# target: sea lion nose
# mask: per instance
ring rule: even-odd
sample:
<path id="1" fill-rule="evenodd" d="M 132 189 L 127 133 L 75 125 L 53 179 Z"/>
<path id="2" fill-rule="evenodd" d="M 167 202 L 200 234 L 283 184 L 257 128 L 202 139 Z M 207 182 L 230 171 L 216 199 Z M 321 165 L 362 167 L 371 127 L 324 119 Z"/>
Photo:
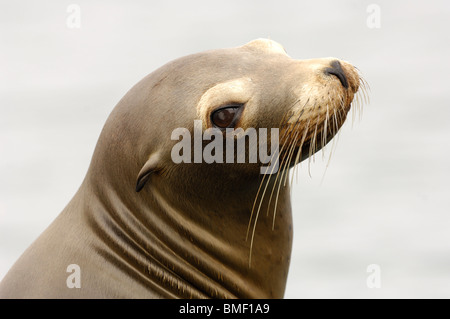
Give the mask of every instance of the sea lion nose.
<path id="1" fill-rule="evenodd" d="M 337 60 L 335 60 L 330 63 L 330 67 L 325 68 L 324 73 L 328 75 L 333 75 L 337 77 L 340 81 L 342 85 L 344 88 L 348 88 L 348 82 L 345 73 L 342 68 L 340 62 Z"/>

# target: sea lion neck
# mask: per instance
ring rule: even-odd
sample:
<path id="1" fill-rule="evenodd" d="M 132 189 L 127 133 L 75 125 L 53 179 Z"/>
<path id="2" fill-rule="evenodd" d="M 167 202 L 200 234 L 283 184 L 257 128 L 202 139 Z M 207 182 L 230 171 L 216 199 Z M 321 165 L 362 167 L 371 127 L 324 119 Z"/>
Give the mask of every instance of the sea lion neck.
<path id="1" fill-rule="evenodd" d="M 95 167 L 97 160 L 94 155 L 93 165 L 79 193 L 83 199 L 87 200 L 85 214 L 88 226 L 100 240 L 96 242 L 96 250 L 108 263 L 113 263 L 118 270 L 132 277 L 146 279 L 140 281 L 162 297 L 201 298 L 205 297 L 222 298 L 232 298 L 283 297 L 285 280 L 279 280 L 280 275 L 285 279 L 289 262 L 290 242 L 292 235 L 290 227 L 290 202 L 285 200 L 288 195 L 283 190 L 281 197 L 288 205 L 276 219 L 276 228 L 272 231 L 272 216 L 260 218 L 258 226 L 252 265 L 249 267 L 250 239 L 246 236 L 258 184 L 249 183 L 251 191 L 226 203 L 216 196 L 222 192 L 230 192 L 218 184 L 216 188 L 191 184 L 182 166 L 170 174 L 153 175 L 143 190 L 138 193 L 134 190 L 132 182 L 125 182 L 128 170 L 115 169 L 108 173 L 125 175 L 109 179 L 103 171 L 101 182 L 97 178 L 101 170 Z M 196 180 L 202 180 L 200 172 L 209 173 L 199 165 Z M 105 169 L 105 158 L 98 161 Z M 234 192 L 239 195 L 239 186 Z"/>

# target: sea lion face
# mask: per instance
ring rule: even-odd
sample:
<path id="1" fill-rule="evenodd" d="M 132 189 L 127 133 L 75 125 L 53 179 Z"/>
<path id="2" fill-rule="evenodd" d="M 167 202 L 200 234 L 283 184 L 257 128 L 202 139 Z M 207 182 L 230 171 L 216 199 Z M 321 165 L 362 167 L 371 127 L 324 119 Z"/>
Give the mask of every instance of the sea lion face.
<path id="1" fill-rule="evenodd" d="M 295 60 L 288 56 L 281 45 L 271 40 L 259 39 L 237 48 L 208 51 L 179 59 L 162 68 L 161 80 L 152 87 L 162 86 L 165 91 L 160 94 L 164 96 L 170 95 L 167 91 L 168 86 L 172 91 L 173 100 L 164 100 L 166 117 L 171 117 L 164 129 L 167 137 L 178 127 L 185 127 L 194 136 L 194 121 L 201 121 L 203 133 L 209 129 L 221 130 L 225 134 L 226 129 L 241 129 L 245 131 L 251 128 L 279 129 L 278 141 L 280 158 L 280 164 L 287 169 L 313 154 L 326 145 L 337 132 L 344 122 L 354 97 L 363 81 L 354 67 L 348 63 L 334 58 Z M 232 168 L 225 168 L 221 165 L 210 165 L 201 169 L 213 173 L 212 169 L 225 172 L 228 177 L 235 175 L 231 171 L 241 174 L 248 174 L 258 177 L 262 163 L 237 165 Z M 268 133 L 266 144 L 274 143 Z M 165 170 L 184 169 L 182 165 Z M 195 162 L 193 154 L 190 163 Z"/>
<path id="2" fill-rule="evenodd" d="M 233 73 L 224 81 L 216 83 L 202 95 L 197 106 L 197 117 L 202 120 L 204 128 L 221 127 L 230 127 L 247 129 L 264 127 L 271 128 L 276 127 L 281 130 L 281 148 L 284 144 L 284 155 L 293 150 L 299 156 L 291 156 L 292 166 L 320 149 L 335 135 L 345 120 L 355 94 L 358 90 L 361 80 L 356 69 L 348 63 L 334 58 L 303 60 L 296 60 L 289 57 L 281 45 L 271 40 L 259 39 L 234 50 L 240 51 L 231 63 L 238 63 L 238 67 L 223 68 L 226 74 Z"/>

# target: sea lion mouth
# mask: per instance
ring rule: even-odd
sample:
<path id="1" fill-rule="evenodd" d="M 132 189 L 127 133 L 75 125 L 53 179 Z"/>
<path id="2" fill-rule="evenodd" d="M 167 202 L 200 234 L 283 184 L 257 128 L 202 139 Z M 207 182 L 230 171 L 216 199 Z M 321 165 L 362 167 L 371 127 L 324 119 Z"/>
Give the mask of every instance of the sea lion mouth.
<path id="1" fill-rule="evenodd" d="M 324 118 L 319 116 L 315 119 L 310 119 L 287 125 L 282 131 L 280 141 L 280 161 L 290 168 L 306 159 L 311 158 L 317 152 L 323 149 L 337 134 L 346 120 L 350 108 L 350 104 L 346 106 L 342 105 L 337 111 L 334 107 L 331 112 L 328 108 Z"/>
<path id="2" fill-rule="evenodd" d="M 304 86 L 301 92 L 302 94 L 290 109 L 290 113 L 287 114 L 280 127 L 280 163 L 284 161 L 286 168 L 291 168 L 300 162 L 311 157 L 317 152 L 325 147 L 337 134 L 346 121 L 348 113 L 352 109 L 353 121 L 357 113 L 362 114 L 362 103 L 368 103 L 368 97 L 367 93 L 368 87 L 367 82 L 358 74 L 358 69 L 346 62 L 333 59 L 322 71 L 325 77 L 334 76 L 340 81 L 325 82 L 317 87 L 309 86 Z"/>

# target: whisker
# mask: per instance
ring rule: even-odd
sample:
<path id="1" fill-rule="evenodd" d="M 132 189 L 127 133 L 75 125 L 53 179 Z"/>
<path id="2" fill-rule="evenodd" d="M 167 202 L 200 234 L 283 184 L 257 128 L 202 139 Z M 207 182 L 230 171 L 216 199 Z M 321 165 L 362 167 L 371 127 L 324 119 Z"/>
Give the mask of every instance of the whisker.
<path id="1" fill-rule="evenodd" d="M 367 81 L 362 77 L 360 77 L 360 85 L 361 89 L 364 99 L 365 104 L 370 104 L 370 99 L 368 93 L 369 90 L 370 92 L 370 87 Z"/>
<path id="2" fill-rule="evenodd" d="M 295 149 L 296 144 L 298 135 L 299 134 L 299 130 L 296 130 L 296 133 L 290 144 L 290 147 L 288 155 L 288 159 L 285 164 L 288 168 L 289 166 L 289 164 L 292 158 L 293 153 Z M 287 181 L 286 174 L 284 182 L 284 187 L 286 184 L 286 179 Z"/>
<path id="3" fill-rule="evenodd" d="M 322 138 L 322 159 L 324 158 L 325 152 L 325 146 L 327 143 L 327 129 L 329 114 L 329 105 L 327 104 L 326 116 L 325 119 L 323 131 Z"/>
<path id="4" fill-rule="evenodd" d="M 338 121 L 337 120 L 337 116 L 336 109 L 333 110 L 334 114 L 334 126 L 333 135 L 334 137 L 337 133 L 339 129 Z"/>
<path id="5" fill-rule="evenodd" d="M 295 146 L 297 138 L 298 132 L 297 126 L 301 125 L 300 124 L 300 119 L 303 113 L 304 113 L 304 109 L 306 105 L 309 101 L 309 97 L 308 99 L 303 106 L 303 108 L 298 117 L 296 123 L 292 126 L 290 127 L 292 128 L 291 132 L 296 132 L 296 136 L 293 138 L 291 138 L 291 141 L 294 140 L 294 144 L 293 145 Z M 280 174 L 277 174 L 276 178 L 269 200 L 267 211 L 267 217 L 269 213 L 270 204 L 272 200 L 273 195 L 276 183 Z M 292 156 L 289 156 L 289 160 L 285 163 L 289 163 L 290 161 L 290 157 Z M 283 162 L 280 166 L 282 167 L 285 158 L 283 158 Z M 283 143 L 283 147 L 285 144 L 286 143 Z M 281 171 L 279 169 L 278 173 Z M 276 203 L 275 205 L 275 210 L 276 208 Z M 281 177 L 280 181 L 282 179 Z M 309 124 L 309 119 L 308 122 Z"/>
<path id="6" fill-rule="evenodd" d="M 288 162 L 287 157 L 283 157 L 282 161 L 283 162 L 279 163 L 279 168 L 274 184 L 276 184 L 278 180 L 280 173 L 280 171 L 282 171 L 283 166 Z M 273 188 L 270 196 L 269 199 L 267 210 L 267 215 L 268 217 L 269 213 L 270 204 L 272 200 L 273 192 L 274 188 Z M 291 127 L 291 132 L 294 132 L 298 123 L 296 125 Z M 283 143 L 283 149 L 286 144 L 287 143 Z M 281 177 L 280 181 L 282 179 Z"/>
<path id="7" fill-rule="evenodd" d="M 275 205 L 273 215 L 272 226 L 272 230 L 274 230 L 275 220 L 277 210 L 279 195 L 281 187 L 281 180 L 283 177 L 280 180 L 280 182 L 278 184 L 277 194 L 275 200 Z M 286 175 L 288 175 L 289 170 L 285 168 L 283 172 Z M 273 189 L 275 189 L 275 184 L 274 187 Z"/>
<path id="8" fill-rule="evenodd" d="M 278 202 L 279 195 L 283 178 L 285 179 L 285 182 L 289 172 L 289 167 L 290 157 L 288 158 L 284 164 L 282 168 L 281 178 L 280 179 L 278 183 L 277 195 L 276 195 L 274 208 L 273 215 L 272 230 L 274 230 L 275 218 L 277 210 Z M 295 147 L 296 141 L 292 140 L 290 143 L 290 149 L 296 148 Z M 272 192 L 275 190 L 276 184 L 275 182 Z M 285 184 L 284 183 L 284 186 L 285 188 Z"/>
<path id="9" fill-rule="evenodd" d="M 259 203 L 258 208 L 256 212 L 254 224 L 251 238 L 249 256 L 249 268 L 251 265 L 251 259 L 253 247 L 255 231 L 257 222 L 261 208 L 265 195 L 267 188 L 270 182 L 270 177 L 268 177 L 263 191 Z M 250 217 L 247 229 L 246 240 L 248 240 L 251 224 L 253 217 L 255 209 L 265 178 L 269 174 L 264 174 L 263 178 L 260 184 L 255 198 Z M 290 125 L 288 129 L 285 130 L 280 140 L 281 140 L 282 142 L 286 135 L 291 135 L 293 131 L 295 126 Z M 278 161 L 286 143 L 284 141 L 281 148 L 278 153 Z M 284 127 L 292 117 L 294 114 L 293 112 L 285 122 L 285 125 L 280 123 L 280 127 Z M 303 113 L 303 109 L 299 114 L 296 122 L 298 123 L 300 118 Z M 293 105 L 293 106 L 301 100 L 299 98 Z M 273 171 L 275 167 L 272 167 L 271 176 L 274 172 Z M 278 177 L 280 172 L 278 169 L 276 180 Z M 269 201 L 268 208 L 269 210 L 271 199 Z M 273 159 L 272 155 L 271 162 Z M 284 162 L 284 159 L 281 161 Z"/>
<path id="10" fill-rule="evenodd" d="M 332 140 L 332 144 L 328 160 L 321 180 L 320 185 L 322 184 L 329 165 L 330 164 L 332 155 L 335 149 L 336 141 L 337 140 L 333 138 Z"/>
<path id="11" fill-rule="evenodd" d="M 309 176 L 312 177 L 311 175 L 310 166 L 312 157 L 314 163 L 315 161 L 315 155 L 314 157 L 315 152 L 315 148 L 318 124 L 319 124 L 319 116 L 318 116 L 315 128 L 313 137 L 311 140 L 309 153 L 308 164 L 308 168 Z"/>
<path id="12" fill-rule="evenodd" d="M 287 159 L 282 168 L 282 172 L 280 181 L 278 184 L 277 194 L 276 196 L 274 210 L 273 215 L 272 230 L 274 229 L 275 219 L 277 210 L 278 202 L 279 195 L 283 178 L 284 178 L 284 182 L 283 184 L 284 188 L 286 186 L 286 182 L 289 174 L 289 165 L 291 162 L 294 149 L 295 150 L 297 142 L 297 138 L 300 131 L 296 129 L 296 133 L 295 136 L 290 142 L 289 149 L 289 153 L 287 157 Z M 276 185 L 274 185 L 273 190 L 274 190 Z"/>
<path id="13" fill-rule="evenodd" d="M 246 237 L 246 240 L 248 240 L 248 237 L 250 229 L 252 219 L 258 198 L 263 184 L 265 179 L 266 179 L 266 175 L 272 175 L 273 171 L 275 167 L 272 167 L 272 169 L 271 174 L 264 174 L 259 186 L 253 205 L 248 225 Z M 266 186 L 262 195 L 261 198 L 259 208 L 261 205 L 262 201 L 264 197 L 265 190 L 269 181 L 270 177 L 267 177 L 267 181 Z M 286 134 L 287 135 L 289 133 L 289 129 L 285 131 L 280 140 L 282 140 Z M 278 159 L 279 161 L 280 154 L 283 150 L 284 146 L 284 142 L 281 149 L 278 153 Z M 275 154 L 273 154 L 271 160 L 272 161 L 274 157 Z"/>
<path id="14" fill-rule="evenodd" d="M 249 264 L 249 268 L 251 265 L 251 257 L 253 248 L 255 232 L 256 230 L 257 220 L 258 220 L 262 205 L 268 186 L 270 182 L 270 179 L 267 179 L 261 198 L 258 207 L 257 212 L 256 210 L 255 220 L 253 224 L 252 232 L 250 242 L 250 249 Z M 280 185 L 283 177 L 283 174 L 288 166 L 288 160 L 286 157 L 282 159 L 282 163 L 280 165 L 282 170 L 278 169 L 276 180 L 277 180 L 281 170 L 281 177 L 279 181 Z M 277 196 L 274 209 L 276 210 L 278 198 Z M 268 208 L 269 210 L 271 198 L 269 201 Z M 248 232 L 246 238 L 247 241 L 248 236 Z M 253 209 L 252 211 L 252 216 L 253 214 Z M 284 147 L 284 143 L 282 147 Z"/>
<path id="15" fill-rule="evenodd" d="M 306 124 L 300 144 L 298 153 L 297 154 L 295 159 L 294 170 L 297 175 L 296 176 L 297 179 L 296 180 L 298 183 L 298 170 L 297 165 L 299 161 L 302 152 L 302 148 L 307 134 L 309 129 L 310 120 L 309 118 Z M 293 177 L 294 173 L 292 176 L 292 178 L 293 180 Z M 291 186 L 292 184 L 292 180 L 291 181 Z"/>

